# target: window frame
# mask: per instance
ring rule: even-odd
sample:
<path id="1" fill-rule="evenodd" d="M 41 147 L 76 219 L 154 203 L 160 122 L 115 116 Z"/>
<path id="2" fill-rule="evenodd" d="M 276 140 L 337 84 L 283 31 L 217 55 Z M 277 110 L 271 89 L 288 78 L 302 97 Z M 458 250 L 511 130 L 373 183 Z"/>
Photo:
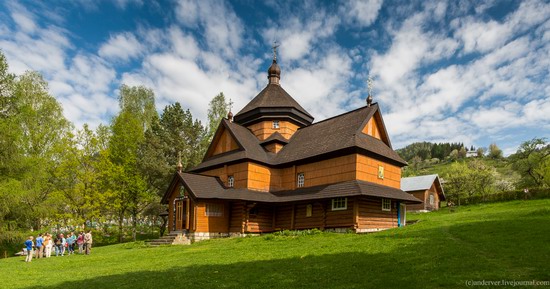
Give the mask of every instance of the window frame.
<path id="1" fill-rule="evenodd" d="M 429 197 L 429 204 L 433 206 L 435 201 L 434 195 L 432 194 L 430 194 Z"/>
<path id="2" fill-rule="evenodd" d="M 224 215 L 224 204 L 216 203 L 206 203 L 205 206 L 205 216 L 208 217 L 223 217 Z M 213 210 L 214 208 L 220 210 Z"/>
<path id="3" fill-rule="evenodd" d="M 227 183 L 227 184 L 229 188 L 233 188 L 234 186 L 234 177 L 235 176 L 232 175 L 228 176 Z"/>
<path id="4" fill-rule="evenodd" d="M 302 173 L 298 173 L 297 176 L 297 184 L 296 182 L 297 188 L 301 188 L 305 186 L 305 175 L 302 171 Z"/>
<path id="5" fill-rule="evenodd" d="M 306 207 L 306 217 L 312 217 L 313 211 L 313 205 L 311 204 L 307 204 Z"/>
<path id="6" fill-rule="evenodd" d="M 331 199 L 331 210 L 334 211 L 340 211 L 347 210 L 347 197 L 339 197 Z M 341 207 L 335 207 L 335 204 L 341 204 L 341 202 L 343 199 L 343 206 Z"/>
<path id="7" fill-rule="evenodd" d="M 272 128 L 275 129 L 279 129 L 280 127 L 280 121 L 278 120 L 273 120 L 272 124 Z"/>
<path id="8" fill-rule="evenodd" d="M 391 199 L 383 198 L 382 199 L 382 206 L 381 204 L 382 211 L 391 211 Z"/>

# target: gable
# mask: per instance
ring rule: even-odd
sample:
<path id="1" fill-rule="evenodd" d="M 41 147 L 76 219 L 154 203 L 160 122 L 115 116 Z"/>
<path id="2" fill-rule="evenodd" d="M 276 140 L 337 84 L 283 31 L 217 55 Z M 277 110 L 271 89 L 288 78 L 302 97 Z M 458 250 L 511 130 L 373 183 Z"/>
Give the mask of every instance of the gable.
<path id="1" fill-rule="evenodd" d="M 228 152 L 240 149 L 240 147 L 235 139 L 224 125 L 220 125 L 205 156 L 206 158 Z"/>
<path id="2" fill-rule="evenodd" d="M 381 115 L 379 111 L 376 111 L 372 117 L 368 120 L 366 124 L 362 127 L 361 132 L 365 134 L 373 137 L 383 142 L 387 145 L 391 147 L 390 144 L 388 135 L 383 124 L 383 121 Z"/>

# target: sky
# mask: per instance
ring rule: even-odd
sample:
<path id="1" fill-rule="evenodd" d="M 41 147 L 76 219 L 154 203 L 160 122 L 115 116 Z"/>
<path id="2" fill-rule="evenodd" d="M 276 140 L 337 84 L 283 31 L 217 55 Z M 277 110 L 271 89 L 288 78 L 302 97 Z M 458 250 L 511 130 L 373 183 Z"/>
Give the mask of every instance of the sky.
<path id="1" fill-rule="evenodd" d="M 372 98 L 379 103 L 394 149 L 419 141 L 442 142 L 462 142 L 468 146 L 483 147 L 495 142 L 508 154 L 515 152 L 521 142 L 537 137 L 550 137 L 550 1 L 476 1 L 308 1 L 244 0 L 228 1 L 74 0 L 24 1 L 0 0 L 0 48 L 7 58 L 12 73 L 21 74 L 28 69 L 40 72 L 49 83 L 49 91 L 62 105 L 66 117 L 78 128 L 87 123 L 92 127 L 108 123 L 119 110 L 117 98 L 119 85 L 144 85 L 154 90 L 159 113 L 168 104 L 179 102 L 205 123 L 209 101 L 221 91 L 234 102 L 232 110 L 235 114 L 267 85 L 267 70 L 272 60 L 272 46 L 275 40 L 279 44 L 277 60 L 281 68 L 281 86 L 319 121 L 364 106 L 367 95 L 367 77 L 373 77 Z"/>

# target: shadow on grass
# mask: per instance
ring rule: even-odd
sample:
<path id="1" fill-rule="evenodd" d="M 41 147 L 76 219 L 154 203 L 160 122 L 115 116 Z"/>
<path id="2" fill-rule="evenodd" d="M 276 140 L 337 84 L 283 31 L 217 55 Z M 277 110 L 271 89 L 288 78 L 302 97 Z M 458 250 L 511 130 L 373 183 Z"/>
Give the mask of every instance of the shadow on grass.
<path id="1" fill-rule="evenodd" d="M 183 266 L 176 263 L 172 267 L 151 271 L 139 271 L 128 273 L 93 277 L 85 280 L 64 282 L 53 286 L 42 286 L 41 288 L 81 289 L 86 288 L 288 288 L 447 288 L 466 287 L 466 280 L 548 280 L 548 266 L 546 257 L 550 254 L 547 244 L 550 233 L 548 227 L 543 227 L 548 218 L 530 218 L 523 220 L 508 219 L 500 221 L 473 222 L 455 225 L 428 228 L 415 231 L 398 230 L 369 236 L 356 236 L 357 242 L 361 242 L 361 237 L 386 239 L 390 242 L 398 242 L 399 246 L 392 245 L 385 249 L 375 250 L 370 253 L 362 246 L 345 248 L 350 252 L 299 256 L 292 258 L 235 262 L 228 264 L 195 265 Z M 258 243 L 271 241 L 258 238 Z"/>

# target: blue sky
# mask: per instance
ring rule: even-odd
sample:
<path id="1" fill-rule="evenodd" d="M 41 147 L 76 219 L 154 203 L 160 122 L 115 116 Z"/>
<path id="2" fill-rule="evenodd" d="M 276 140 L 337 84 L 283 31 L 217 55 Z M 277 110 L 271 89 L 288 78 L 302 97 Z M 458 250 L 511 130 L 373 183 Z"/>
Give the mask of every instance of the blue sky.
<path id="1" fill-rule="evenodd" d="M 395 149 L 416 141 L 450 141 L 486 147 L 494 141 L 509 155 L 523 140 L 550 135 L 550 2 L 546 1 L 304 1 L 175 1 L 116 0 L 110 1 L 7 1 L 0 2 L 0 48 L 7 57 L 11 71 L 19 74 L 27 70 L 40 71 L 49 83 L 50 91 L 63 105 L 65 115 L 79 128 L 86 122 L 93 127 L 109 121 L 118 110 L 117 89 L 121 84 L 144 85 L 154 89 L 159 112 L 165 105 L 178 101 L 200 119 L 205 121 L 208 101 L 222 91 L 235 102 L 234 112 L 238 111 L 267 84 L 266 71 L 272 61 L 271 46 L 274 40 L 280 43 L 278 61 L 282 70 L 281 85 L 315 117 L 317 121 L 364 105 L 367 92 L 366 81 L 369 74 L 374 78 L 374 100 L 380 104 Z"/>

